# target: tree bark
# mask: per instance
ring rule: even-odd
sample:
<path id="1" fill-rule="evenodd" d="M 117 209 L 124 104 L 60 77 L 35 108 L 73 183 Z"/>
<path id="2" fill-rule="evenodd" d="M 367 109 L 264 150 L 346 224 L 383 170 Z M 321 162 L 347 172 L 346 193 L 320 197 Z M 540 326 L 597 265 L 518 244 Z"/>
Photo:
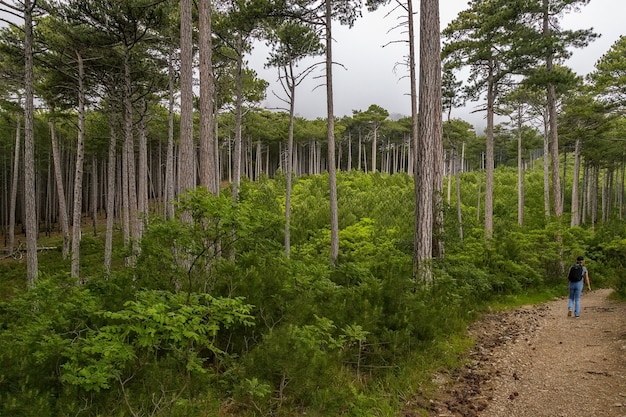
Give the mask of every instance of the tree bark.
<path id="1" fill-rule="evenodd" d="M 549 126 L 549 133 L 551 149 L 552 181 L 552 186 L 554 206 L 554 213 L 556 217 L 562 217 L 563 209 L 561 194 L 559 163 L 559 151 L 558 140 L 557 119 L 556 90 L 553 82 L 549 82 L 547 86 L 547 102 Z M 550 27 L 549 15 L 550 11 L 549 6 L 549 0 L 543 0 L 544 17 L 543 20 L 543 33 L 544 37 L 549 38 L 551 30 Z M 553 54 L 551 48 L 546 55 L 546 72 L 550 75 L 553 71 Z"/>
<path id="2" fill-rule="evenodd" d="M 549 126 L 547 108 L 543 116 L 544 125 L 543 155 L 543 168 L 544 190 L 544 213 L 547 220 L 550 216 L 551 209 L 550 200 L 550 186 L 549 173 L 550 161 L 549 154 Z"/>
<path id="3" fill-rule="evenodd" d="M 524 172 L 522 152 L 523 151 L 522 142 L 522 116 L 521 105 L 518 105 L 517 125 L 518 143 L 518 147 L 517 151 L 518 155 L 518 212 L 518 224 L 520 227 L 523 226 L 524 220 Z"/>
<path id="4" fill-rule="evenodd" d="M 97 236 L 97 216 L 98 204 L 97 200 L 98 192 L 98 184 L 97 159 L 95 155 L 92 155 L 91 159 L 90 192 L 90 203 L 89 207 L 91 214 L 92 221 L 92 225 L 93 237 Z"/>
<path id="5" fill-rule="evenodd" d="M 429 111 L 431 115 L 429 119 L 432 138 L 433 166 L 433 231 L 432 256 L 437 259 L 442 259 L 445 253 L 444 242 L 444 215 L 443 192 L 444 164 L 442 115 L 443 111 L 442 104 L 441 59 L 441 50 L 439 4 L 439 0 L 421 0 L 421 25 L 427 25 L 426 29 L 420 29 L 420 40 L 426 33 L 428 39 L 427 44 L 421 44 L 420 49 L 424 48 L 427 52 L 427 58 L 421 50 L 420 66 L 423 59 L 428 59 L 428 70 L 429 74 L 425 83 L 428 89 Z M 420 91 L 426 87 L 420 82 Z"/>
<path id="6" fill-rule="evenodd" d="M 360 171 L 362 170 L 362 138 L 360 129 L 359 128 L 358 135 L 358 155 L 357 170 Z"/>
<path id="7" fill-rule="evenodd" d="M 15 248 L 15 227 L 16 221 L 17 199 L 18 186 L 19 180 L 21 152 L 21 116 L 18 112 L 16 115 L 16 130 L 14 152 L 13 172 L 12 173 L 9 208 L 8 225 L 8 245 L 9 255 L 13 255 Z"/>
<path id="8" fill-rule="evenodd" d="M 34 122 L 33 49 L 33 28 L 32 15 L 35 4 L 29 0 L 24 0 L 24 35 L 25 69 L 24 82 L 25 96 L 24 138 L 25 142 L 24 153 L 25 207 L 25 217 L 24 221 L 26 234 L 27 266 L 27 278 L 29 285 L 33 285 L 38 276 L 37 234 L 38 230 L 36 206 L 35 184 L 34 131 Z"/>
<path id="9" fill-rule="evenodd" d="M 424 181 L 422 171 L 420 154 L 422 145 L 419 136 L 418 102 L 415 48 L 415 31 L 413 5 L 412 0 L 407 0 L 407 7 L 409 46 L 410 95 L 411 99 L 411 113 L 412 123 L 411 127 L 413 146 L 413 158 L 414 162 L 413 169 L 415 196 L 415 215 L 413 259 L 414 274 L 416 278 L 430 281 L 430 276 L 427 261 L 432 255 L 432 228 L 432 210 L 425 204 L 432 204 L 432 194 L 423 198 L 422 193 L 427 191 L 423 187 L 432 187 L 432 181 Z M 430 216 L 425 219 L 425 215 Z"/>
<path id="10" fill-rule="evenodd" d="M 333 63 L 332 58 L 332 4 L 331 0 L 326 0 L 325 34 L 326 52 L 326 82 L 327 104 L 327 124 L 328 158 L 329 185 L 330 193 L 330 224 L 331 234 L 330 257 L 331 264 L 336 265 L 339 251 L 338 201 L 337 200 L 337 185 L 335 155 L 334 120 L 333 76 L 332 67 Z"/>
<path id="11" fill-rule="evenodd" d="M 174 166 L 174 103 L 175 99 L 174 86 L 175 78 L 173 62 L 174 58 L 173 47 L 168 58 L 168 87 L 169 91 L 168 98 L 168 131 L 166 157 L 165 188 L 165 219 L 172 219 L 174 216 L 174 201 L 175 197 Z"/>
<path id="12" fill-rule="evenodd" d="M 352 168 L 352 141 L 350 132 L 348 132 L 348 146 L 347 165 L 347 171 L 350 172 L 351 172 Z"/>
<path id="13" fill-rule="evenodd" d="M 296 84 L 293 69 L 293 63 L 290 62 L 286 76 L 286 80 L 289 96 L 289 115 L 288 138 L 287 152 L 286 171 L 286 195 L 285 218 L 285 235 L 284 239 L 285 251 L 285 255 L 288 259 L 290 256 L 290 234 L 291 204 L 292 181 L 294 162 L 293 147 L 295 116 L 295 90 Z"/>
<path id="14" fill-rule="evenodd" d="M 134 262 L 135 256 L 139 249 L 140 230 L 138 210 L 137 178 L 135 162 L 134 137 L 133 132 L 132 80 L 131 75 L 130 50 L 126 49 L 125 53 L 124 72 L 124 140 L 123 163 L 125 168 L 127 188 L 123 191 L 127 197 L 128 216 L 130 235 L 130 245 L 132 249 L 131 255 L 126 258 L 126 264 L 130 265 Z"/>
<path id="15" fill-rule="evenodd" d="M 580 162 L 580 139 L 576 139 L 575 145 L 574 156 L 574 169 L 572 185 L 571 217 L 571 227 L 580 226 L 579 199 Z"/>
<path id="16" fill-rule="evenodd" d="M 241 34 L 237 34 L 237 79 L 236 83 L 237 93 L 235 109 L 235 143 L 233 157 L 233 170 L 232 193 L 232 199 L 234 203 L 238 200 L 239 189 L 241 180 L 242 152 L 242 126 L 243 86 L 243 55 Z"/>
<path id="17" fill-rule="evenodd" d="M 581 161 L 581 172 L 582 178 L 580 182 L 579 199 L 580 199 L 579 210 L 579 224 L 582 225 L 586 223 L 586 195 L 587 193 L 586 188 L 586 184 L 588 172 L 587 166 Z"/>
<path id="18" fill-rule="evenodd" d="M 193 132 L 193 56 L 192 51 L 193 39 L 192 30 L 193 32 L 192 0 L 181 0 L 180 4 L 181 20 L 181 36 L 180 40 L 181 54 L 181 68 L 180 72 L 181 94 L 180 141 L 178 168 L 179 194 L 195 188 L 195 166 Z M 188 216 L 182 215 L 186 221 L 192 221 Z"/>
<path id="19" fill-rule="evenodd" d="M 454 155 L 453 150 L 450 150 L 450 155 L 448 158 L 448 173 L 447 190 L 447 204 L 450 205 L 451 203 L 452 181 L 452 177 L 454 173 Z"/>
<path id="20" fill-rule="evenodd" d="M 148 158 L 147 131 L 146 125 L 147 109 L 147 103 L 141 101 L 141 114 L 139 115 L 138 130 L 138 154 L 137 181 L 137 236 L 134 238 L 139 242 L 143 235 L 143 230 L 147 223 L 149 211 L 148 206 L 149 199 L 148 190 L 148 171 L 149 173 Z"/>
<path id="21" fill-rule="evenodd" d="M 204 186 L 213 194 L 217 194 L 219 182 L 217 172 L 214 141 L 212 125 L 213 115 L 213 98 L 214 84 L 212 64 L 212 37 L 211 33 L 212 21 L 212 6 L 210 0 L 198 0 L 199 23 L 200 89 L 199 105 L 200 109 L 199 142 L 200 161 L 199 168 L 200 184 Z"/>
<path id="22" fill-rule="evenodd" d="M 377 143 L 378 129 L 374 127 L 373 131 L 372 146 L 371 150 L 372 158 L 371 156 L 372 165 L 371 172 L 376 172 L 377 170 Z"/>
<path id="23" fill-rule="evenodd" d="M 461 198 L 461 186 L 460 182 L 461 180 L 460 175 L 462 163 L 462 159 L 458 156 L 458 152 L 455 148 L 455 159 L 456 163 L 455 172 L 456 179 L 455 183 L 456 187 L 456 205 L 457 213 L 458 229 L 459 237 L 460 241 L 463 241 L 463 223 L 462 219 Z"/>
<path id="24" fill-rule="evenodd" d="M 108 152 L 107 171 L 106 228 L 105 238 L 104 265 L 107 277 L 110 275 L 112 256 L 113 230 L 115 215 L 115 206 L 116 162 L 117 136 L 115 128 L 115 112 L 111 109 L 109 124 L 110 135 Z"/>
<path id="25" fill-rule="evenodd" d="M 495 84 L 493 77 L 493 61 L 491 61 L 490 69 L 488 77 L 487 108 L 487 127 L 486 150 L 486 165 L 485 169 L 486 173 L 485 192 L 485 235 L 487 239 L 492 239 L 493 235 L 493 198 L 494 176 L 494 171 L 495 167 L 494 162 L 494 106 L 496 97 Z"/>
<path id="26" fill-rule="evenodd" d="M 624 161 L 622 158 L 622 164 L 620 168 L 621 175 L 619 183 L 619 189 L 617 201 L 619 205 L 619 209 L 618 213 L 619 215 L 619 219 L 622 220 L 624 219 L 624 181 L 626 174 L 626 166 L 624 166 Z"/>
<path id="27" fill-rule="evenodd" d="M 82 188 L 83 176 L 84 154 L 85 122 L 85 98 L 84 69 L 83 58 L 80 52 L 76 51 L 78 70 L 78 134 L 76 146 L 76 157 L 74 181 L 73 215 L 72 246 L 71 269 L 71 277 L 80 283 L 80 252 L 81 230 L 82 206 Z"/>
<path id="28" fill-rule="evenodd" d="M 432 272 L 428 265 L 433 255 L 442 256 L 443 249 L 442 242 L 436 237 L 442 227 L 438 211 L 442 209 L 443 187 L 443 151 L 435 149 L 442 144 L 442 120 L 440 46 L 439 7 L 438 0 L 422 0 L 420 10 L 420 47 L 418 137 L 416 161 L 416 202 L 418 235 L 417 240 L 418 272 L 421 278 L 427 282 L 432 281 Z"/>

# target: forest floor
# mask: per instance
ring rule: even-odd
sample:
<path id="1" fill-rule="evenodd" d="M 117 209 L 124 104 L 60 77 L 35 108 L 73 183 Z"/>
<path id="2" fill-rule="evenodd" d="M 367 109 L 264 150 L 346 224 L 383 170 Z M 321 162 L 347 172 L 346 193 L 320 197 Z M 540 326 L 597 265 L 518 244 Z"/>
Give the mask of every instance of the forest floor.
<path id="1" fill-rule="evenodd" d="M 468 329 L 475 342 L 465 366 L 451 375 L 437 374 L 434 379 L 441 387 L 434 400 L 430 402 L 430 417 L 626 417 L 626 303 L 614 301 L 609 298 L 611 290 L 601 289 L 583 294 L 581 305 L 581 318 L 567 317 L 567 298 L 560 298 L 540 305 L 523 307 L 510 311 L 487 314 Z M 406 417 L 415 416 L 414 412 L 406 411 Z"/>

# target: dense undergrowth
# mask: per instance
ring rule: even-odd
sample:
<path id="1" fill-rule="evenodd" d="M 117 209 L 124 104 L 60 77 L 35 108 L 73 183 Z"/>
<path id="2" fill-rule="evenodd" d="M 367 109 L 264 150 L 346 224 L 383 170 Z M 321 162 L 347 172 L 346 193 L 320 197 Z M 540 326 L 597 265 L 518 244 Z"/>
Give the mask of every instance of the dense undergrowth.
<path id="1" fill-rule="evenodd" d="M 291 257 L 285 258 L 283 245 L 285 178 L 244 183 L 239 203 L 233 206 L 228 197 L 214 197 L 200 190 L 188 196 L 180 206 L 194 216 L 191 224 L 152 218 L 132 268 L 123 267 L 126 254 L 120 242 L 115 256 L 118 267 L 108 278 L 101 270 L 103 246 L 102 237 L 84 236 L 81 247 L 83 286 L 69 280 L 69 264 L 54 250 L 40 255 L 41 278 L 33 288 L 25 290 L 24 261 L 0 262 L 0 415 L 5 416 L 322 416 L 396 416 L 406 403 L 428 395 L 432 371 L 457 366 L 463 352 L 472 342 L 464 337 L 465 326 L 487 307 L 539 301 L 565 292 L 564 267 L 579 254 L 585 255 L 594 287 L 611 286 L 625 297 L 626 235 L 622 221 L 588 228 L 570 228 L 543 215 L 542 178 L 538 171 L 526 174 L 526 226 L 518 227 L 514 170 L 498 169 L 494 195 L 495 232 L 492 241 L 484 240 L 481 215 L 477 213 L 479 173 L 465 173 L 462 180 L 463 241 L 459 237 L 455 205 L 446 209 L 446 259 L 433 263 L 434 284 L 426 286 L 412 279 L 413 180 L 405 175 L 343 173 L 338 177 L 340 217 L 340 257 L 336 266 L 329 264 L 328 179 L 324 175 L 298 178 L 293 190 Z"/>

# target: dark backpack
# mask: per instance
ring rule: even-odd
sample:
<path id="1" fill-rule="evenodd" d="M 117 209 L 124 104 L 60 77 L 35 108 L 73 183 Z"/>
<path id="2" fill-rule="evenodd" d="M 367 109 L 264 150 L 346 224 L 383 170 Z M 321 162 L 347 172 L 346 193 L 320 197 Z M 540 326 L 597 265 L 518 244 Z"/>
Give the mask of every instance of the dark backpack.
<path id="1" fill-rule="evenodd" d="M 571 282 L 578 282 L 582 280 L 583 278 L 583 269 L 582 265 L 576 264 L 570 268 L 568 276 L 568 281 Z"/>

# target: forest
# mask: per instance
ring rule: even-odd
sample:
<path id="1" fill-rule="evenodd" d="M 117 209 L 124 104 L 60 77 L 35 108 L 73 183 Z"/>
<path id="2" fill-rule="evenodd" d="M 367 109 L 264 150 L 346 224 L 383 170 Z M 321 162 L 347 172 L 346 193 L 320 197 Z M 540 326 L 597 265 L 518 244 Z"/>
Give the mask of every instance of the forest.
<path id="1" fill-rule="evenodd" d="M 387 416 L 428 414 L 434 372 L 459 368 L 471 343 L 466 326 L 486 311 L 550 299 L 565 294 L 567 267 L 583 254 L 594 287 L 614 288 L 617 297 L 626 298 L 625 157 L 626 37 L 619 38 L 585 78 L 563 65 L 573 48 L 584 48 L 598 35 L 591 30 L 568 31 L 559 25 L 559 19 L 587 4 L 589 0 L 473 0 L 446 28 L 439 28 L 439 0 L 397 1 L 405 13 L 406 72 L 411 81 L 411 106 L 406 117 L 394 118 L 375 102 L 340 118 L 333 111 L 333 27 L 354 24 L 365 7 L 373 11 L 389 0 L 294 1 L 238 0 L 215 2 L 204 0 L 18 0 L 0 2 L 0 130 L 0 219 L 3 243 L 0 247 L 0 416 Z M 323 59 L 328 117 L 308 121 L 293 112 L 298 86 L 314 69 L 297 65 L 311 55 Z M 253 42 L 267 42 L 272 48 L 266 62 L 280 71 L 287 112 L 259 108 L 269 84 L 246 65 Z M 470 101 L 480 102 L 487 124 L 483 133 L 450 112 Z"/>

